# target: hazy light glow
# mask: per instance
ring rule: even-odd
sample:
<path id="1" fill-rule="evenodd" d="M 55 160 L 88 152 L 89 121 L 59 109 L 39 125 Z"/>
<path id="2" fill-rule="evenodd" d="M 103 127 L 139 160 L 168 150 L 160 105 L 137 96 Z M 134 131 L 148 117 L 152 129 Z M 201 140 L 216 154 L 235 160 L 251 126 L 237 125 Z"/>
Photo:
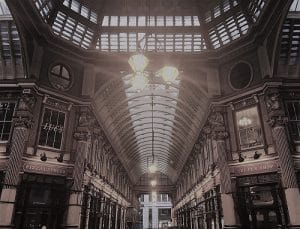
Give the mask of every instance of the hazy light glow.
<path id="1" fill-rule="evenodd" d="M 159 70 L 160 74 L 166 83 L 174 83 L 179 74 L 179 73 L 178 69 L 172 66 L 165 66 L 161 69 Z"/>
<path id="2" fill-rule="evenodd" d="M 146 78 L 145 73 L 141 72 L 136 72 L 133 77 L 131 81 L 132 87 L 134 90 L 139 91 L 137 92 L 144 90 L 147 85 L 149 81 L 147 77 Z"/>
<path id="3" fill-rule="evenodd" d="M 155 180 L 151 180 L 150 184 L 152 185 L 150 186 L 156 186 L 157 185 L 157 181 Z"/>
<path id="4" fill-rule="evenodd" d="M 155 173 L 157 169 L 155 165 L 153 163 L 149 168 L 149 172 L 151 173 Z"/>
<path id="5" fill-rule="evenodd" d="M 239 125 L 243 127 L 248 126 L 252 124 L 252 120 L 246 117 L 242 117 L 238 122 Z"/>
<path id="6" fill-rule="evenodd" d="M 138 54 L 131 56 L 128 61 L 128 62 L 130 65 L 132 69 L 135 73 L 139 72 L 143 72 L 144 70 L 147 66 L 149 62 L 148 58 L 141 54 Z"/>

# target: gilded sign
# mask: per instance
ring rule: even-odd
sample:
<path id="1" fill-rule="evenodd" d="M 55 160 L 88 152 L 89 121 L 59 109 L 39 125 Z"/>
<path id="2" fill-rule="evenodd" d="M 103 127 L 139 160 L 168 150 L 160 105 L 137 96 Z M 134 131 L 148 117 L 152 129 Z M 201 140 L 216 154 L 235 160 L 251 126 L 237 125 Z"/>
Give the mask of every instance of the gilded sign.
<path id="1" fill-rule="evenodd" d="M 68 175 L 67 170 L 68 169 L 64 167 L 60 167 L 43 164 L 24 163 L 23 168 L 24 172 L 37 173 L 51 175 L 65 176 Z"/>
<path id="2" fill-rule="evenodd" d="M 247 175 L 264 173 L 275 172 L 278 170 L 278 162 L 274 160 L 272 161 L 267 161 L 250 164 L 234 166 L 231 167 L 231 173 L 235 175 L 236 176 L 242 176 Z"/>

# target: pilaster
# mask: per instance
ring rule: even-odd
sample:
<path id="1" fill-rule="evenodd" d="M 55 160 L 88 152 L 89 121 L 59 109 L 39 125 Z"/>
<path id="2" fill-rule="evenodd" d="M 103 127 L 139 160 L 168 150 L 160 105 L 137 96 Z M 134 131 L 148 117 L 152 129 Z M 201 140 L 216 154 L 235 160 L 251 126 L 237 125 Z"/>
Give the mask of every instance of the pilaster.
<path id="1" fill-rule="evenodd" d="M 27 146 L 27 142 L 29 135 L 30 128 L 32 127 L 33 122 L 33 118 L 32 111 L 36 102 L 36 98 L 31 94 L 23 94 L 19 100 L 17 109 L 16 114 L 13 121 L 13 128 L 12 135 L 10 141 L 11 148 L 10 146 L 9 158 L 7 164 L 6 174 L 4 180 L 4 186 L 1 194 L 0 201 L 0 228 L 13 228 L 13 218 L 16 199 L 17 188 L 20 179 L 19 175 L 21 171 L 22 163 L 22 158 Z"/>
<path id="2" fill-rule="evenodd" d="M 283 104 L 279 93 L 275 91 L 272 91 L 267 94 L 265 98 L 269 116 L 269 123 L 272 131 L 272 135 L 276 151 L 278 155 L 278 160 L 281 172 L 281 179 L 282 185 L 285 191 L 285 195 L 286 199 L 289 216 L 289 223 L 291 228 L 300 228 L 300 220 L 299 216 L 300 208 L 300 194 L 298 186 L 297 181 L 292 154 L 286 129 L 286 125 L 288 121 L 283 108 Z"/>

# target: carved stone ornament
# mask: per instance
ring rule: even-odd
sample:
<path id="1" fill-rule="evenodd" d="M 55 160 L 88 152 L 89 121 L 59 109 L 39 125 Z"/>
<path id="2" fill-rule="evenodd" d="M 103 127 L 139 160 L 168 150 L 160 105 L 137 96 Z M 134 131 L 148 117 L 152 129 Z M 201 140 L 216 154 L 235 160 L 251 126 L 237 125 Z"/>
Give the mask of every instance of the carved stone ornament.
<path id="1" fill-rule="evenodd" d="M 18 127 L 21 128 L 25 128 L 30 129 L 33 125 L 34 122 L 33 121 L 32 117 L 19 116 L 15 118 L 14 121 L 14 125 L 17 129 Z"/>
<path id="2" fill-rule="evenodd" d="M 280 97 L 279 93 L 272 93 L 267 95 L 266 94 L 265 101 L 266 99 L 266 104 L 268 112 L 272 112 L 281 110 L 282 108 L 280 104 L 279 95 Z"/>
<path id="3" fill-rule="evenodd" d="M 288 117 L 284 116 L 272 116 L 268 121 L 269 125 L 272 127 L 284 126 L 286 125 L 288 121 Z"/>
<path id="4" fill-rule="evenodd" d="M 228 138 L 229 135 L 227 131 L 223 130 L 215 130 L 213 133 L 213 138 L 218 141 L 221 140 L 226 140 L 224 139 Z"/>
<path id="5" fill-rule="evenodd" d="M 208 117 L 208 121 L 209 123 L 212 127 L 213 128 L 217 126 L 223 126 L 224 124 L 224 119 L 221 113 L 222 112 L 214 112 Z"/>
<path id="6" fill-rule="evenodd" d="M 73 134 L 75 135 L 73 135 L 75 140 L 80 141 L 88 141 L 90 137 L 90 133 L 86 131 L 78 131 Z"/>
<path id="7" fill-rule="evenodd" d="M 32 112 L 35 104 L 36 102 L 36 98 L 31 94 L 22 94 L 22 95 L 19 101 L 18 106 L 18 111 L 28 111 Z"/>

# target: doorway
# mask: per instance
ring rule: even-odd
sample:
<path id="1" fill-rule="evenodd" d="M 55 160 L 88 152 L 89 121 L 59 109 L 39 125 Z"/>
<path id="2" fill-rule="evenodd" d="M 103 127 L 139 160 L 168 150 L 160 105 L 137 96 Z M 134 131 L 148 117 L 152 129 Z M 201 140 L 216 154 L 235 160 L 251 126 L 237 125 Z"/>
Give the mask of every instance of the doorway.
<path id="1" fill-rule="evenodd" d="M 56 229 L 61 228 L 64 212 L 66 206 L 67 200 L 66 202 L 67 194 L 63 178 L 62 180 L 55 178 L 52 179 L 48 176 L 43 177 L 38 175 L 31 175 L 28 181 L 23 181 L 20 186 L 17 195 L 17 199 L 15 216 L 14 223 L 16 228 L 29 229 L 39 229 L 44 226 L 48 229 Z M 58 181 L 60 183 L 52 183 Z M 46 180 L 50 183 L 45 183 Z"/>
<path id="2" fill-rule="evenodd" d="M 270 184 L 266 185 L 256 185 L 244 187 L 239 187 L 238 192 L 238 210 L 241 220 L 242 228 L 249 229 L 274 229 L 281 225 L 282 226 L 286 224 L 286 217 L 284 207 L 284 203 L 282 194 L 282 190 L 275 184 L 271 185 Z"/>

